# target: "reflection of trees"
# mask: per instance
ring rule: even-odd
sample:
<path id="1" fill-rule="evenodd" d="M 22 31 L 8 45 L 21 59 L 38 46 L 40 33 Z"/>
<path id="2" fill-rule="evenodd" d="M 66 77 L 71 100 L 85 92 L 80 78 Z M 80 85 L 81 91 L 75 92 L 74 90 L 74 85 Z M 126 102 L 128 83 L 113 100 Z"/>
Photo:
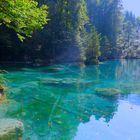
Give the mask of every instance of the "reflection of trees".
<path id="1" fill-rule="evenodd" d="M 25 136 L 30 137 L 33 139 L 37 139 L 57 140 L 64 139 L 69 140 L 74 137 L 77 130 L 78 125 L 82 122 L 84 123 L 89 121 L 90 117 L 93 115 L 97 119 L 104 118 L 108 122 L 113 117 L 114 113 L 117 109 L 117 98 L 110 99 L 103 97 L 97 96 L 94 92 L 94 88 L 102 83 L 102 73 L 104 72 L 107 74 L 107 70 L 106 70 L 104 65 L 100 66 L 96 66 L 82 67 L 81 71 L 78 67 L 69 67 L 72 69 L 79 75 L 74 77 L 78 79 L 78 84 L 74 82 L 75 83 L 65 83 L 65 86 L 62 86 L 62 83 L 57 83 L 41 84 L 37 85 L 35 79 L 33 83 L 27 84 L 20 89 L 20 91 L 13 95 L 17 102 L 22 102 L 23 109 L 18 113 L 18 118 L 24 120 L 25 128 Z M 70 70 L 70 73 L 67 72 L 67 76 L 63 77 L 63 73 L 58 75 L 56 79 L 61 78 L 62 80 L 66 77 L 70 79 L 68 80 L 72 82 L 73 74 Z M 54 80 L 54 74 L 56 77 L 56 73 L 51 75 Z M 104 79 L 107 79 L 107 75 L 106 74 Z"/>
<path id="2" fill-rule="evenodd" d="M 72 84 L 68 83 L 71 87 L 70 86 L 66 86 L 62 88 L 57 85 L 52 84 L 52 88 L 50 84 L 49 85 L 52 89 L 51 88 L 52 93 L 42 98 L 40 94 L 37 98 L 34 98 L 34 104 L 32 104 L 28 107 L 28 111 L 32 113 L 32 110 L 37 110 L 33 114 L 34 117 L 32 118 L 33 124 L 33 130 L 38 136 L 39 138 L 42 133 L 42 137 L 53 140 L 62 139 L 67 139 L 69 140 L 73 138 L 77 130 L 78 125 L 82 122 L 88 122 L 91 116 L 94 115 L 96 119 L 105 118 L 106 121 L 108 121 L 112 118 L 117 107 L 117 101 L 115 100 L 111 100 L 94 95 L 96 94 L 90 93 L 85 93 L 87 88 L 91 86 L 92 88 L 92 82 L 88 85 L 89 84 L 85 85 L 84 86 L 83 79 L 85 79 L 85 81 L 91 80 L 93 74 L 94 80 L 93 84 L 96 83 L 96 84 L 100 83 L 99 75 L 100 71 L 98 67 L 93 68 L 92 72 L 91 69 L 87 69 L 83 67 L 81 69 L 77 69 L 77 73 L 79 73 L 78 80 L 77 84 L 75 84 L 75 89 Z M 40 87 L 40 91 L 43 88 L 44 87 Z M 39 91 L 39 93 L 43 93 L 44 92 Z M 70 76 L 70 80 L 72 81 L 72 79 Z M 69 89 L 73 87 L 73 90 Z M 89 72 L 91 72 L 90 74 L 89 76 Z M 40 129 L 43 128 L 45 129 Z"/>
<path id="3" fill-rule="evenodd" d="M 23 117 L 23 118 L 27 124 L 27 126 L 30 125 L 30 126 L 25 133 L 30 132 L 35 133 L 38 137 L 38 138 L 42 137 L 43 138 L 47 137 L 47 139 L 55 140 L 60 139 L 67 139 L 69 140 L 73 138 L 77 130 L 78 125 L 82 122 L 88 122 L 90 117 L 94 115 L 96 119 L 103 118 L 107 121 L 108 121 L 112 118 L 114 113 L 116 110 L 116 101 L 113 101 L 103 98 L 97 96 L 92 94 L 85 94 L 79 93 L 75 96 L 76 92 L 75 94 L 70 93 L 69 94 L 67 90 L 61 90 L 61 91 L 57 89 L 57 96 L 55 95 L 50 95 L 46 97 L 41 97 L 35 98 L 27 105 L 25 107 L 22 111 L 26 110 L 26 114 Z M 62 91 L 65 91 L 65 94 L 61 94 Z"/>
<path id="4" fill-rule="evenodd" d="M 116 80 L 118 80 L 120 84 L 118 85 L 123 92 L 127 94 L 129 94 L 133 92 L 134 93 L 140 93 L 140 81 L 139 83 L 140 77 L 140 60 L 121 60 L 119 64 L 116 67 Z"/>
<path id="5" fill-rule="evenodd" d="M 140 77 L 140 60 L 120 60 L 120 62 L 116 67 L 116 73 L 115 71 L 116 75 L 116 79 L 118 80 L 121 80 L 129 82 L 139 81 Z"/>

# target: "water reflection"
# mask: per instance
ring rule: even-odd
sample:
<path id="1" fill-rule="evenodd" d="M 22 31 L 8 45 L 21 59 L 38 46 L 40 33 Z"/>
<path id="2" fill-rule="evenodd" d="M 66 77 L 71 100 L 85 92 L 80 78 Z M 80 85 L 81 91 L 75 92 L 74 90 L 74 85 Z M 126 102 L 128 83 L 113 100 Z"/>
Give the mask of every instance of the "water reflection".
<path id="1" fill-rule="evenodd" d="M 98 122 L 93 115 L 90 119 L 90 121 L 85 124 L 81 123 L 80 124 L 78 127 L 78 128 L 75 138 L 74 136 L 74 140 L 89 140 L 93 139 L 98 140 L 102 139 L 109 140 L 138 140 L 140 139 L 140 135 L 139 131 L 140 123 L 139 119 L 140 111 L 140 106 L 134 105 L 133 104 L 133 109 L 131 108 L 132 104 L 127 103 L 129 102 L 121 101 L 119 104 L 118 111 L 111 121 L 109 123 L 105 123 L 103 119 L 100 119 Z"/>
<path id="2" fill-rule="evenodd" d="M 140 60 L 130 60 L 132 61 L 128 60 L 121 60 L 119 64 L 117 65 L 115 75 L 116 73 L 116 79 L 130 82 L 136 82 L 138 81 L 139 83 L 140 77 Z"/>
<path id="3" fill-rule="evenodd" d="M 5 75 L 9 81 L 9 92 L 8 96 L 10 99 L 7 104 L 2 104 L 0 108 L 0 117 L 11 117 L 20 119 L 24 122 L 25 128 L 24 139 L 39 140 L 70 140 L 75 138 L 77 140 L 87 140 L 95 137 L 95 140 L 107 138 L 112 135 L 112 139 L 117 140 L 123 140 L 127 138 L 122 133 L 123 128 L 119 129 L 125 122 L 125 127 L 129 126 L 129 121 L 132 121 L 132 125 L 136 125 L 134 127 L 130 127 L 128 132 L 133 132 L 132 129 L 140 129 L 140 125 L 137 125 L 136 121 L 140 121 L 137 116 L 140 115 L 139 109 L 140 101 L 139 93 L 140 94 L 140 60 L 122 60 L 120 61 L 111 61 L 105 62 L 97 66 L 85 66 L 83 65 L 80 67 L 76 65 L 57 65 L 53 66 L 34 69 L 28 68 L 24 68 L 21 70 L 11 71 Z M 140 135 L 133 133 L 127 136 L 134 140 L 137 140 L 137 136 L 140 140 Z M 130 117 L 127 116 L 127 120 L 126 122 L 123 115 L 129 115 Z M 119 122 L 120 127 L 116 128 Z M 135 120 L 131 120 L 131 116 Z M 14 108 L 12 110 L 8 108 Z"/>

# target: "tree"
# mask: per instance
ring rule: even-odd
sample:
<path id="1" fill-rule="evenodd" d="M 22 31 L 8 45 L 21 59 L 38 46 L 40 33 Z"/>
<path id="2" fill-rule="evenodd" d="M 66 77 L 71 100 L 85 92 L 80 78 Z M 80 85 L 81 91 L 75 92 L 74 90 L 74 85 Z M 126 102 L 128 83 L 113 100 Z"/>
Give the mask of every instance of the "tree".
<path id="1" fill-rule="evenodd" d="M 86 5 L 85 0 L 78 0 L 77 3 L 76 7 L 74 8 L 76 9 L 78 8 L 77 16 L 77 20 L 76 25 L 77 25 L 76 27 L 76 31 L 75 36 L 76 34 L 75 38 L 76 36 L 76 41 L 78 45 L 77 45 L 80 50 L 80 54 L 81 60 L 82 61 L 84 62 L 86 59 L 86 46 L 87 48 L 86 43 L 87 43 L 86 40 L 86 27 L 85 29 L 86 24 L 90 23 L 89 22 L 89 19 L 87 13 L 87 9 Z"/>
<path id="2" fill-rule="evenodd" d="M 101 39 L 101 52 L 102 56 L 101 54 L 101 59 L 104 60 L 108 59 L 109 56 L 111 56 L 111 47 L 109 39 L 108 40 L 107 36 L 103 36 Z"/>
<path id="3" fill-rule="evenodd" d="M 120 56 L 120 57 L 125 58 L 139 58 L 139 54 L 140 40 L 139 42 L 140 36 L 140 30 L 139 21 L 132 12 L 127 11 L 122 15 L 123 17 L 122 25 L 121 27 L 121 31 L 118 37 L 118 48 L 117 46 Z"/>
<path id="4" fill-rule="evenodd" d="M 137 17 L 136 22 L 137 22 L 137 26 L 139 26 L 140 28 L 140 17 Z"/>
<path id="5" fill-rule="evenodd" d="M 96 27 L 91 27 L 91 29 L 88 36 L 88 40 L 87 44 L 88 42 L 86 57 L 87 55 L 87 63 L 98 63 L 98 59 L 101 54 L 100 49 L 100 34 L 98 34 L 95 28 Z"/>
<path id="6" fill-rule="evenodd" d="M 51 19 L 44 29 L 40 31 L 37 31 L 33 38 L 29 40 L 29 43 L 27 46 L 31 46 L 32 45 L 30 42 L 34 42 L 34 46 L 36 46 L 36 48 L 39 44 L 41 47 L 41 51 L 40 55 L 41 57 L 43 53 L 44 58 L 48 58 L 48 60 L 55 62 L 55 61 L 59 61 L 59 57 L 60 58 L 63 57 L 62 61 L 67 61 L 68 57 L 71 59 L 70 57 L 74 57 L 78 58 L 75 60 L 79 61 L 79 59 L 83 61 L 85 60 L 85 49 L 86 45 L 85 36 L 86 30 L 85 26 L 88 22 L 87 9 L 86 5 L 85 0 L 60 0 L 54 1 L 50 0 L 46 1 L 42 0 L 42 2 L 40 2 L 49 6 L 49 18 Z M 77 52 L 77 56 L 72 55 L 72 54 L 71 50 L 75 52 Z M 64 58 L 63 56 L 67 56 L 67 58 Z M 70 54 L 66 55 L 66 53 Z"/>
<path id="7" fill-rule="evenodd" d="M 133 43 L 134 37 L 136 30 L 131 30 L 135 26 L 140 26 L 140 20 L 135 18 L 132 13 L 127 13 L 126 18 L 123 14 L 121 10 L 122 9 L 121 0 L 37 0 L 38 2 L 31 0 L 0 0 L 0 22 L 3 26 L 0 26 L 0 31 L 4 32 L 0 36 L 0 59 L 4 61 L 6 58 L 7 61 L 12 60 L 29 61 L 34 62 L 37 60 L 50 63 L 51 62 L 56 63 L 54 62 L 86 61 L 93 62 L 99 58 L 104 59 L 111 59 L 121 56 L 119 55 L 125 47 Z M 27 36 L 27 38 L 24 43 L 19 42 L 13 30 L 13 28 L 17 33 L 19 38 L 22 40 Z M 12 29 L 12 31 L 7 31 L 3 25 L 4 25 Z M 45 23 L 44 30 L 35 30 L 42 28 Z M 46 25 L 48 18 L 51 19 Z M 129 38 L 129 41 L 123 41 Z M 29 38 L 30 37 L 33 32 L 32 38 Z M 46 5 L 48 5 L 48 11 Z M 130 20 L 128 23 L 128 19 Z"/>
<path id="8" fill-rule="evenodd" d="M 116 50 L 117 44 L 117 36 L 119 31 L 121 19 L 122 12 L 121 11 L 122 7 L 121 2 L 121 0 L 87 0 L 88 12 L 88 13 L 90 20 L 91 24 L 95 26 L 97 30 L 101 35 L 101 39 L 102 38 L 105 36 L 107 37 L 111 47 L 112 47 L 111 50 L 110 56 L 107 57 L 110 58 L 114 58 Z M 102 55 L 104 54 L 103 52 Z"/>
<path id="9" fill-rule="evenodd" d="M 15 30 L 20 40 L 22 40 L 26 37 L 24 36 L 31 37 L 31 35 L 35 29 L 42 29 L 44 24 L 46 24 L 48 20 L 47 15 L 48 15 L 47 8 L 48 10 L 47 6 L 43 5 L 39 8 L 38 7 L 38 3 L 33 0 L 0 0 L 0 22 L 1 26 L 3 24 L 7 27 Z"/>

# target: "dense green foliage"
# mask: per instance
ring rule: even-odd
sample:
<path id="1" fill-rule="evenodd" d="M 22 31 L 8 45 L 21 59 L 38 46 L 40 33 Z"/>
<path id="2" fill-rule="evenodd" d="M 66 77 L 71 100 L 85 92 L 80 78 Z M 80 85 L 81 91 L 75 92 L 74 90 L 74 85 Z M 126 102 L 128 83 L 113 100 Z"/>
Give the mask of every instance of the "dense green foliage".
<path id="1" fill-rule="evenodd" d="M 140 49 L 139 51 L 140 43 L 140 29 L 139 18 L 136 18 L 134 14 L 131 12 L 126 11 L 128 12 L 124 13 L 123 18 L 122 27 L 121 25 L 121 30 L 118 36 L 118 47 L 117 47 L 119 51 L 118 54 L 123 58 L 139 58 L 140 56 Z"/>
<path id="2" fill-rule="evenodd" d="M 97 30 L 101 35 L 101 45 L 106 47 L 104 48 L 101 49 L 102 54 L 106 54 L 101 56 L 103 57 L 101 58 L 114 58 L 115 56 L 116 49 L 117 37 L 118 32 L 120 28 L 121 16 L 121 11 L 122 7 L 121 2 L 120 0 L 87 0 L 88 2 L 88 11 L 90 19 L 92 24 L 94 24 L 97 29 Z M 108 40 L 110 45 L 107 45 Z M 103 44 L 106 43 L 107 43 L 107 44 Z M 107 51 L 109 52 L 106 52 Z"/>
<path id="3" fill-rule="evenodd" d="M 97 32 L 95 28 L 96 27 L 91 27 L 91 31 L 89 33 L 88 38 L 87 53 L 87 57 L 86 55 L 87 61 L 86 59 L 87 63 L 98 63 L 98 59 L 101 54 L 100 51 L 100 36 Z"/>
<path id="4" fill-rule="evenodd" d="M 136 18 L 131 14 L 127 12 L 125 15 L 122 11 L 122 5 L 121 0 L 58 0 L 54 1 L 50 0 L 37 0 L 37 2 L 30 0 L 12 0 L 14 1 L 6 0 L 0 0 L 0 23 L 2 24 L 0 27 L 0 61 L 14 61 L 38 63 L 46 63 L 65 62 L 80 61 L 88 63 L 98 63 L 98 60 L 112 59 L 116 58 L 125 57 L 131 57 L 134 49 L 130 49 L 129 44 L 133 44 L 136 35 L 139 30 L 140 24 L 140 18 Z M 21 40 L 27 37 L 22 44 L 16 36 L 16 33 Z M 47 23 L 47 20 L 48 24 L 43 27 L 43 25 Z M 36 29 L 43 29 L 41 30 L 34 30 Z M 27 38 L 31 36 L 32 34 L 32 38 Z"/>
<path id="5" fill-rule="evenodd" d="M 22 40 L 24 39 L 24 36 L 26 36 L 30 37 L 33 32 L 35 29 L 39 29 L 43 28 L 43 25 L 47 23 L 47 7 L 48 6 L 44 5 L 39 8 L 37 7 L 38 5 L 38 3 L 32 0 L 1 0 L 0 3 L 0 24 L 3 24 L 7 26 L 5 27 L 11 28 L 15 30 L 17 34 L 21 41 Z"/>

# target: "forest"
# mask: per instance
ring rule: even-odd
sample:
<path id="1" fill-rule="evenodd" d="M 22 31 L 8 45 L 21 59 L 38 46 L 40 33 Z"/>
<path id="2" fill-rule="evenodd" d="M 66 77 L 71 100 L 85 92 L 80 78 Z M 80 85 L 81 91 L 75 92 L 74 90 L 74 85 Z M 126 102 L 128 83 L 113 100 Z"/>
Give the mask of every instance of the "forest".
<path id="1" fill-rule="evenodd" d="M 43 64 L 73 62 L 83 62 L 87 64 L 96 64 L 100 61 L 109 59 L 130 58 L 139 58 L 140 50 L 138 50 L 140 33 L 140 18 L 135 16 L 132 12 L 127 11 L 123 12 L 123 6 L 121 0 L 70 0 L 40 0 L 36 1 L 22 0 L 1 0 L 0 3 L 0 62 L 16 62 L 35 64 Z"/>

